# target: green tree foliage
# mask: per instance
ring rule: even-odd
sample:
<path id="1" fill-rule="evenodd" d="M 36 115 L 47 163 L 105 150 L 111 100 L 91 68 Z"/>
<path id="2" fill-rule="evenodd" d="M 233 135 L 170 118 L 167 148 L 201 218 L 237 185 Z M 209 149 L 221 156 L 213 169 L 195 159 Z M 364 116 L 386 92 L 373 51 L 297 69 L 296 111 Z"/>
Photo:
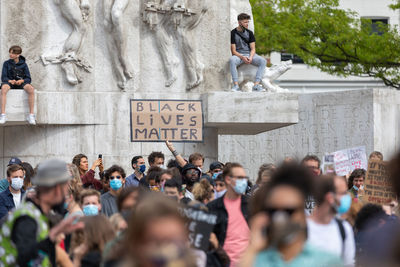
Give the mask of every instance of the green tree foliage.
<path id="1" fill-rule="evenodd" d="M 261 53 L 268 53 L 272 51 L 283 51 L 300 56 L 306 64 L 316 67 L 325 72 L 344 77 L 351 75 L 365 77 L 374 77 L 380 79 L 387 85 L 400 89 L 400 36 L 397 27 L 378 23 L 378 32 L 372 32 L 372 20 L 360 19 L 355 12 L 339 8 L 339 0 L 250 0 L 253 10 L 255 29 L 257 40 L 257 50 Z M 397 8 L 397 4 L 393 4 L 391 8 Z"/>

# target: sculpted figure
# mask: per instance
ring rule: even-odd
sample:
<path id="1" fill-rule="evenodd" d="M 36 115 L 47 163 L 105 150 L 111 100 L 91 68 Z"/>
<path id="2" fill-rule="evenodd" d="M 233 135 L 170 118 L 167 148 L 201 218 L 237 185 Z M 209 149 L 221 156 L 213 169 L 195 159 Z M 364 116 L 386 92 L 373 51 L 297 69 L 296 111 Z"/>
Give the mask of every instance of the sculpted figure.
<path id="1" fill-rule="evenodd" d="M 126 85 L 128 79 L 132 79 L 134 74 L 133 69 L 128 59 L 127 46 L 127 40 L 124 26 L 123 22 L 124 12 L 128 5 L 130 0 L 104 0 L 103 3 L 104 21 L 104 25 L 107 32 L 108 30 L 108 46 L 115 72 L 117 76 L 118 85 L 122 90 L 125 89 Z"/>
<path id="2" fill-rule="evenodd" d="M 176 79 L 176 68 L 179 63 L 178 59 L 174 52 L 173 45 L 173 40 L 177 38 L 180 51 L 181 51 L 186 69 L 188 81 L 186 88 L 189 90 L 199 85 L 203 80 L 203 71 L 204 67 L 197 57 L 196 48 L 196 44 L 193 31 L 200 22 L 207 9 L 207 0 L 194 1 L 182 0 L 158 0 L 156 1 L 148 1 L 145 5 L 145 9 L 143 13 L 144 21 L 148 23 L 151 29 L 154 31 L 157 45 L 163 62 L 167 78 L 166 86 L 171 86 Z"/>
<path id="3" fill-rule="evenodd" d="M 163 63 L 165 72 L 167 79 L 164 86 L 168 87 L 172 85 L 177 79 L 176 69 L 179 64 L 179 60 L 174 51 L 173 46 L 173 37 L 174 37 L 172 25 L 168 14 L 170 4 L 168 0 L 159 0 L 157 1 L 151 1 L 145 4 L 145 10 L 143 13 L 143 20 L 148 23 L 155 36 L 156 43 L 160 53 L 161 59 Z"/>
<path id="4" fill-rule="evenodd" d="M 47 57 L 43 55 L 41 58 L 44 64 L 46 65 L 50 63 L 61 63 L 61 66 L 65 73 L 67 81 L 71 84 L 75 85 L 82 81 L 78 76 L 76 66 L 81 67 L 90 73 L 91 69 L 91 66 L 78 57 L 86 31 L 85 21 L 86 21 L 90 13 L 91 6 L 90 5 L 89 0 L 54 0 L 59 7 L 60 11 L 63 16 L 72 26 L 72 32 L 66 40 L 63 49 L 63 54 L 59 56 L 53 56 Z"/>
<path id="5" fill-rule="evenodd" d="M 290 59 L 289 61 L 285 61 L 278 65 L 275 65 L 270 68 L 266 67 L 260 82 L 265 89 L 270 92 L 281 92 L 288 91 L 287 89 L 283 89 L 273 82 L 282 75 L 288 70 L 292 68 L 292 62 Z M 253 85 L 252 80 L 257 69 L 256 67 L 248 64 L 244 64 L 238 68 L 238 84 L 243 88 L 242 91 L 251 91 Z"/>
<path id="6" fill-rule="evenodd" d="M 200 22 L 207 9 L 206 0 L 195 1 L 181 0 L 176 0 L 174 6 L 174 12 L 172 15 L 172 19 L 177 29 L 178 40 L 180 41 L 180 50 L 183 56 L 188 78 L 187 88 L 185 89 L 189 90 L 199 85 L 203 80 L 203 72 L 204 66 L 198 59 L 196 51 L 196 44 L 194 36 L 194 29 Z M 186 7 L 190 4 L 190 9 Z"/>

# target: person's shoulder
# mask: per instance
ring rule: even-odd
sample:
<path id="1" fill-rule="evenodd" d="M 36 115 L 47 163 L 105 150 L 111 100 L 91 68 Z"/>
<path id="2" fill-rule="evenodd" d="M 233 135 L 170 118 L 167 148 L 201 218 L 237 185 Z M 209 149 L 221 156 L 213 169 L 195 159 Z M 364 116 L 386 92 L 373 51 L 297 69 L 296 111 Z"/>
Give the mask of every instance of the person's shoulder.
<path id="1" fill-rule="evenodd" d="M 254 35 L 254 32 L 252 30 L 248 29 L 245 30 L 249 32 L 249 34 L 250 34 Z"/>
<path id="2" fill-rule="evenodd" d="M 0 199 L 2 199 L 6 198 L 10 195 L 10 191 L 9 188 L 6 188 L 4 191 L 0 192 Z"/>
<path id="3" fill-rule="evenodd" d="M 349 234 L 349 236 L 352 236 L 354 232 L 353 233 L 353 229 L 351 225 L 348 221 L 344 220 L 341 220 L 343 224 L 344 228 L 346 232 L 346 234 Z"/>
<path id="4" fill-rule="evenodd" d="M 234 33 L 238 30 L 235 28 L 231 30 L 231 33 Z"/>
<path id="5" fill-rule="evenodd" d="M 211 210 L 215 210 L 221 208 L 223 205 L 223 197 L 219 197 L 221 198 L 218 198 L 208 203 L 207 206 L 210 210 L 211 212 Z"/>
<path id="6" fill-rule="evenodd" d="M 104 193 L 100 196 L 100 200 L 102 201 L 108 199 L 110 196 L 111 195 L 109 191 L 105 193 Z"/>

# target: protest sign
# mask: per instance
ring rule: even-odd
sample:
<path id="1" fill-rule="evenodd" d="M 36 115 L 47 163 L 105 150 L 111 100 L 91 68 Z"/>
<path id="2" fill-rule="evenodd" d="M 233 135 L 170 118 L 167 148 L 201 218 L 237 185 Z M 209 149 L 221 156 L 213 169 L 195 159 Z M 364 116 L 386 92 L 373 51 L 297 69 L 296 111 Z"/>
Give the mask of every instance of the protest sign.
<path id="1" fill-rule="evenodd" d="M 388 163 L 383 161 L 370 160 L 368 163 L 368 168 L 366 178 L 364 184 L 364 192 L 365 190 L 364 199 L 368 202 L 378 204 L 387 204 L 396 199 L 396 194 L 392 186 L 388 170 Z"/>
<path id="2" fill-rule="evenodd" d="M 324 174 L 334 173 L 335 172 L 334 159 L 334 155 L 332 154 L 328 154 L 323 157 L 322 166 L 322 170 Z"/>
<path id="3" fill-rule="evenodd" d="M 208 251 L 209 245 L 209 241 L 210 235 L 217 220 L 217 216 L 213 214 L 206 212 L 202 210 L 191 207 L 181 207 L 180 210 L 183 215 L 189 219 L 188 227 L 189 231 L 189 240 L 193 248 L 204 250 L 202 251 Z"/>
<path id="4" fill-rule="evenodd" d="M 333 153 L 335 171 L 337 175 L 344 176 L 356 169 L 367 169 L 367 163 L 368 163 L 366 155 L 366 151 L 364 146 L 360 147 L 353 148 L 337 151 Z"/>
<path id="5" fill-rule="evenodd" d="M 131 100 L 131 142 L 161 142 L 167 140 L 177 142 L 203 142 L 203 121 L 202 104 L 201 100 Z"/>

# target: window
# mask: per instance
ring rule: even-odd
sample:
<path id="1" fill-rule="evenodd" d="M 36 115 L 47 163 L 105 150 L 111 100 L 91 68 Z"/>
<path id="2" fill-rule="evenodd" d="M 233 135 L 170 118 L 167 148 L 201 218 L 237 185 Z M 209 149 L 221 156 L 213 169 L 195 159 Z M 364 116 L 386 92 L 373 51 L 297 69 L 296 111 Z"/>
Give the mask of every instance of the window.
<path id="1" fill-rule="evenodd" d="M 361 19 L 365 19 L 370 21 L 371 23 L 370 30 L 371 34 L 376 34 L 381 35 L 385 32 L 384 31 L 379 25 L 388 25 L 389 21 L 388 18 L 382 17 L 364 17 Z"/>
<path id="2" fill-rule="evenodd" d="M 293 64 L 304 64 L 304 61 L 298 56 L 294 54 L 286 53 L 281 53 L 281 61 L 285 61 L 292 60 L 293 62 Z"/>

